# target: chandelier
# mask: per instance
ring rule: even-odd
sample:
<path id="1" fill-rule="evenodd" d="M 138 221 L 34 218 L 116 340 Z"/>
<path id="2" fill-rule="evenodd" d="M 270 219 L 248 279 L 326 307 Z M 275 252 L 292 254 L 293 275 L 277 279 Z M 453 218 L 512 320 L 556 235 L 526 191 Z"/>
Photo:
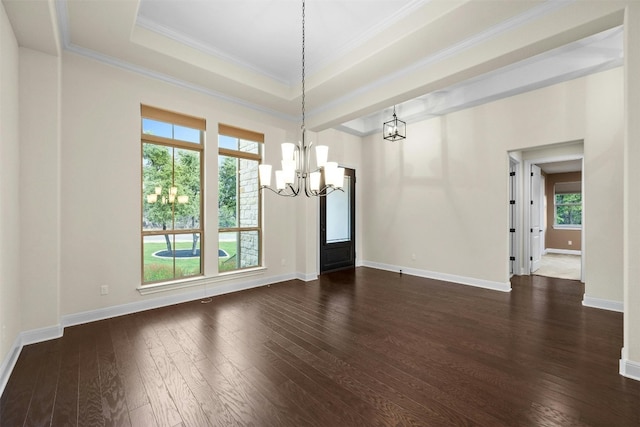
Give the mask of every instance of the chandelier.
<path id="1" fill-rule="evenodd" d="M 151 204 L 158 202 L 165 204 L 169 203 L 172 204 L 177 201 L 177 203 L 182 204 L 188 203 L 189 197 L 186 195 L 177 195 L 177 187 L 173 186 L 169 188 L 168 194 L 164 195 L 162 193 L 163 188 L 160 186 L 156 186 L 153 193 L 147 195 L 147 202 Z"/>
<path id="2" fill-rule="evenodd" d="M 302 0 L 302 99 L 301 104 L 302 121 L 301 128 L 301 139 L 297 144 L 291 143 L 281 143 L 282 154 L 281 169 L 275 171 L 276 188 L 271 188 L 271 176 L 272 166 L 268 164 L 259 164 L 259 179 L 261 189 L 268 189 L 281 196 L 295 197 L 303 192 L 307 197 L 318 196 L 325 196 L 336 190 L 342 190 L 344 183 L 344 168 L 338 166 L 337 162 L 327 162 L 329 146 L 319 145 L 315 147 L 316 157 L 316 169 L 311 169 L 310 160 L 313 142 L 306 140 L 305 115 L 305 0 Z"/>
<path id="3" fill-rule="evenodd" d="M 398 119 L 396 115 L 396 109 L 394 104 L 393 115 L 391 120 L 384 122 L 383 127 L 383 138 L 387 140 L 393 141 L 397 141 L 406 138 L 406 123 L 403 121 Z"/>

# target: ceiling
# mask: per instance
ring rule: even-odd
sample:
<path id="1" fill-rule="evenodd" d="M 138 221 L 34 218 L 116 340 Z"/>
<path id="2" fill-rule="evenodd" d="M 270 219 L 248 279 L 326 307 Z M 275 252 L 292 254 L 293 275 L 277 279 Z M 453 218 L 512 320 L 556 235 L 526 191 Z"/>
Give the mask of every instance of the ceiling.
<path id="1" fill-rule="evenodd" d="M 577 159 L 573 160 L 568 160 L 555 162 L 541 163 L 538 164 L 542 171 L 548 174 L 553 174 L 573 172 L 577 172 L 582 171 L 582 159 Z"/>
<path id="2" fill-rule="evenodd" d="M 342 0 L 307 0 L 305 15 L 306 105 L 307 127 L 315 131 L 334 127 L 360 136 L 379 131 L 382 122 L 390 117 L 394 103 L 398 106 L 398 116 L 409 123 L 530 90 L 622 64 L 622 12 L 602 15 L 595 7 L 585 7 L 584 1 L 564 0 Z M 302 8 L 299 0 L 57 0 L 2 0 L 20 45 L 50 53 L 69 51 L 176 84 L 293 122 L 300 121 Z"/>

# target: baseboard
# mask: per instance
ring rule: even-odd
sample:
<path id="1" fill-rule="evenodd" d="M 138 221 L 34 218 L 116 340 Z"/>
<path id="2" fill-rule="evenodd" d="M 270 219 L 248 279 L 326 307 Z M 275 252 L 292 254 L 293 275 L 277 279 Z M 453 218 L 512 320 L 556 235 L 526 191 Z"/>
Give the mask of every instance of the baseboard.
<path id="1" fill-rule="evenodd" d="M 25 331 L 20 334 L 21 338 L 21 342 L 22 346 L 41 342 L 62 337 L 63 333 L 63 329 L 61 325 L 56 325 L 54 326 L 26 331 Z"/>
<path id="2" fill-rule="evenodd" d="M 442 273 L 404 267 L 367 261 L 363 261 L 363 266 L 383 270 L 397 272 L 402 271 L 403 274 L 450 282 L 487 289 L 489 289 L 504 292 L 511 292 L 511 285 L 509 281 L 505 283 L 486 280 Z"/>
<path id="3" fill-rule="evenodd" d="M 318 274 L 314 272 L 315 273 L 307 273 L 309 274 L 301 273 L 296 273 L 296 278 L 305 282 L 307 282 L 315 280 L 318 278 Z"/>
<path id="4" fill-rule="evenodd" d="M 598 298 L 590 297 L 585 294 L 583 298 L 582 305 L 584 306 L 601 309 L 618 312 L 624 312 L 624 306 L 623 302 Z"/>
<path id="5" fill-rule="evenodd" d="M 217 284 L 214 286 L 208 286 L 201 290 L 195 290 L 178 294 L 129 303 L 78 313 L 62 316 L 62 327 L 77 325 L 110 318 L 158 308 L 215 296 L 240 291 L 290 280 L 298 278 L 298 273 L 265 278 L 230 284 Z"/>
<path id="6" fill-rule="evenodd" d="M 19 333 L 14 342 L 7 356 L 0 367 L 0 394 L 1 396 L 18 359 L 23 347 L 27 345 L 45 341 L 61 337 L 63 332 L 62 328 L 59 324 L 54 326 L 26 331 Z"/>
<path id="7" fill-rule="evenodd" d="M 22 336 L 18 335 L 15 340 L 9 352 L 5 358 L 0 366 L 0 397 L 2 395 L 17 361 L 22 349 L 21 337 Z"/>
<path id="8" fill-rule="evenodd" d="M 581 251 L 579 250 L 573 250 L 559 249 L 547 248 L 546 250 L 545 248 L 545 253 L 561 254 L 572 255 L 581 255 Z"/>
<path id="9" fill-rule="evenodd" d="M 640 381 L 640 363 L 639 363 L 625 359 L 620 359 L 619 372 L 622 376 L 639 381 Z"/>

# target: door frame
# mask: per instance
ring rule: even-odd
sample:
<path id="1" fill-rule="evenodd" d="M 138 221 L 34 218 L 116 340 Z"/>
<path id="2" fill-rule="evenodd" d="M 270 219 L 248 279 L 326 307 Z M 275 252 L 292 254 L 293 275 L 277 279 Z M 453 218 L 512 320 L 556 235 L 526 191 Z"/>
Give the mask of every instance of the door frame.
<path id="1" fill-rule="evenodd" d="M 509 154 L 509 173 L 512 169 L 515 174 L 512 180 L 509 175 L 509 195 L 508 200 L 515 200 L 513 216 L 513 224 L 510 219 L 510 229 L 512 225 L 515 230 L 512 243 L 509 235 L 510 241 L 510 256 L 514 256 L 513 265 L 513 271 L 511 274 L 511 268 L 507 268 L 510 272 L 509 275 L 521 275 L 522 270 L 520 258 L 521 254 L 521 207 L 522 205 L 520 188 L 521 186 L 522 165 L 520 160 Z M 511 210 L 511 204 L 508 208 Z M 512 212 L 509 212 L 510 217 Z"/>
<path id="2" fill-rule="evenodd" d="M 524 170 L 529 172 L 524 173 L 524 205 L 528 205 L 527 201 L 531 201 L 531 177 L 530 175 L 531 165 L 558 162 L 572 160 L 582 160 L 582 218 L 583 222 L 581 230 L 581 282 L 585 283 L 585 236 L 586 232 L 585 213 L 585 181 L 584 154 L 574 154 L 572 155 L 557 156 L 525 160 L 525 165 Z M 531 275 L 531 236 L 529 231 L 531 227 L 531 218 L 530 209 L 523 209 L 524 219 L 524 227 L 522 228 L 523 246 L 523 274 L 527 275 Z"/>

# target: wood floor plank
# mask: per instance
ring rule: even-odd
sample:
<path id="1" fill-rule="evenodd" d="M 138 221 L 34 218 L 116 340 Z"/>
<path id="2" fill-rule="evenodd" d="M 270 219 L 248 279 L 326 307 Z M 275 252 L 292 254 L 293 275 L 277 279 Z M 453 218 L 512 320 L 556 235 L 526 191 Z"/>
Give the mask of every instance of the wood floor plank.
<path id="1" fill-rule="evenodd" d="M 384 426 L 391 425 L 450 426 L 640 426 L 640 383 L 618 375 L 619 354 L 623 339 L 623 314 L 581 306 L 585 288 L 580 282 L 534 276 L 512 277 L 512 293 L 500 292 L 366 268 L 326 274 L 306 284 L 295 280 L 215 297 L 207 304 L 195 301 L 66 328 L 63 338 L 24 347 L 0 400 L 0 426 L 34 425 L 71 426 L 114 425 L 151 426 Z"/>
<path id="2" fill-rule="evenodd" d="M 78 426 L 100 425 L 103 425 L 100 379 L 97 349 L 94 335 L 84 334 L 79 346 L 79 372 L 78 405 Z"/>
<path id="3" fill-rule="evenodd" d="M 228 382 L 240 395 L 242 400 L 249 403 L 256 413 L 260 413 L 260 421 L 266 425 L 281 425 L 312 426 L 312 420 L 307 418 L 307 414 L 297 411 L 288 411 L 286 407 L 275 405 L 263 395 L 244 377 L 243 372 L 240 371 L 230 363 L 226 363 L 217 367 Z"/>
<path id="4" fill-rule="evenodd" d="M 175 404 L 185 426 L 208 426 L 209 422 L 198 401 L 196 400 L 186 382 L 171 359 L 168 352 L 165 348 L 158 348 L 151 351 L 151 355 L 164 382 Z"/>
<path id="5" fill-rule="evenodd" d="M 230 426 L 238 426 L 242 425 L 241 420 L 235 418 L 232 412 L 220 399 L 218 395 L 207 382 L 198 369 L 193 364 L 190 358 L 182 350 L 171 354 L 171 358 L 174 363 L 187 384 L 200 404 L 211 425 L 223 427 Z"/>
<path id="6" fill-rule="evenodd" d="M 141 426 L 150 427 L 159 426 L 155 418 L 151 405 L 148 403 L 130 411 L 130 421 L 132 426 Z"/>
<path id="7" fill-rule="evenodd" d="M 1 400 L 0 401 L 0 425 L 23 425 L 26 418 L 31 400 L 42 364 L 43 356 L 50 344 L 48 343 L 42 343 L 38 344 L 34 344 L 24 347 L 9 379 Z M 6 390 L 12 390 L 8 394 Z"/>
<path id="8" fill-rule="evenodd" d="M 129 413 L 125 397 L 125 388 L 118 369 L 114 352 L 108 353 L 99 353 L 98 359 L 100 376 L 102 399 L 102 412 L 105 425 L 112 426 L 130 426 Z"/>
<path id="9" fill-rule="evenodd" d="M 127 408 L 131 411 L 140 407 L 148 404 L 149 402 L 136 362 L 136 351 L 146 351 L 146 345 L 143 349 L 141 344 L 136 345 L 130 341 L 127 333 L 128 329 L 128 323 L 126 320 L 116 319 L 111 322 L 110 327 L 111 336 L 114 344 L 114 352 L 116 360 L 116 365 L 122 381 Z"/>
<path id="10" fill-rule="evenodd" d="M 148 351 L 138 351 L 135 356 L 136 361 L 140 374 L 142 382 L 144 386 L 155 417 L 159 425 L 164 426 L 173 426 L 182 422 L 182 419 L 157 367 L 154 360 Z"/>
<path id="11" fill-rule="evenodd" d="M 60 373 L 61 355 L 60 340 L 50 343 L 52 344 L 46 352 L 34 390 L 25 423 L 25 425 L 29 425 L 38 426 L 51 424 L 59 375 Z"/>
<path id="12" fill-rule="evenodd" d="M 257 408 L 252 402 L 244 399 L 241 391 L 233 387 L 222 374 L 217 367 L 221 364 L 215 365 L 211 361 L 204 359 L 195 363 L 202 377 L 205 378 L 210 387 L 216 394 L 223 403 L 227 410 L 231 412 L 234 419 L 238 420 L 241 425 L 259 425 L 260 420 L 264 418 L 261 411 L 261 408 Z"/>
<path id="13" fill-rule="evenodd" d="M 51 425 L 54 426 L 77 426 L 78 416 L 79 367 L 80 351 L 80 341 L 82 335 L 80 327 L 71 327 L 66 329 L 63 338 L 60 339 L 61 355 L 59 374 L 57 385 L 56 396 Z"/>

